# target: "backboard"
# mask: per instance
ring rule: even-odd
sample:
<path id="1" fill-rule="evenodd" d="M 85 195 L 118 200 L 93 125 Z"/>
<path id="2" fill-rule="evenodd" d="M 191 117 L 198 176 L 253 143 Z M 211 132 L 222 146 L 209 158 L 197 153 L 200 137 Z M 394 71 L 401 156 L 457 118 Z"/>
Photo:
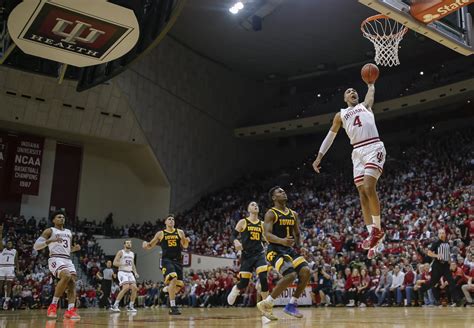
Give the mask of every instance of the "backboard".
<path id="1" fill-rule="evenodd" d="M 461 54 L 468 56 L 474 54 L 472 19 L 467 6 L 461 7 L 460 9 L 454 10 L 451 14 L 426 24 L 418 20 L 410 14 L 410 6 L 414 2 L 409 0 L 357 0 L 361 3 L 384 15 L 388 16 L 394 20 L 401 23 L 410 29 L 435 41 Z M 459 2 L 466 3 L 466 1 L 460 0 L 452 0 L 451 6 L 455 7 Z M 431 1 L 435 3 L 440 2 L 443 6 L 449 1 Z"/>

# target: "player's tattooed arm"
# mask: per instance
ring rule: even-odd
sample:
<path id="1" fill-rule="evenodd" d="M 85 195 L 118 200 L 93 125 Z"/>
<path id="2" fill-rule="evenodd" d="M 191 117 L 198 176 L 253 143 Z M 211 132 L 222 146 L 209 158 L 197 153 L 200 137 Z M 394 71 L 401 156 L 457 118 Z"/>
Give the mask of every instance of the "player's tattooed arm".
<path id="1" fill-rule="evenodd" d="M 294 242 L 294 238 L 280 238 L 273 234 L 273 225 L 276 218 L 275 213 L 270 210 L 265 214 L 263 228 L 264 226 L 264 235 L 267 241 L 270 243 L 278 244 L 289 247 L 293 246 Z"/>
<path id="2" fill-rule="evenodd" d="M 368 90 L 367 92 L 363 103 L 366 108 L 370 111 L 372 112 L 372 108 L 374 103 L 375 93 L 375 88 L 374 84 L 368 84 Z"/>

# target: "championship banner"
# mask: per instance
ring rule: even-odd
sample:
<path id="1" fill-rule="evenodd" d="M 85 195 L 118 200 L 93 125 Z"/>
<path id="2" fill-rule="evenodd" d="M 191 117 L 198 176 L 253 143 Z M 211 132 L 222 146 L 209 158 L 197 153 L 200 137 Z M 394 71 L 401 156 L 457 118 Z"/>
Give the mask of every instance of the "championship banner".
<path id="1" fill-rule="evenodd" d="M 286 306 L 289 302 L 297 286 L 295 285 L 291 285 L 286 289 L 285 289 L 279 297 L 275 299 L 274 304 L 278 306 Z M 312 305 L 312 301 L 311 294 L 312 289 L 311 285 L 310 285 L 306 287 L 301 296 L 297 301 L 298 305 L 303 305 L 310 306 Z"/>
<path id="2" fill-rule="evenodd" d="M 18 136 L 12 160 L 14 165 L 13 165 L 11 185 L 11 192 L 19 194 L 38 195 L 39 189 L 40 176 L 43 150 L 44 144 L 44 138 L 27 136 Z"/>

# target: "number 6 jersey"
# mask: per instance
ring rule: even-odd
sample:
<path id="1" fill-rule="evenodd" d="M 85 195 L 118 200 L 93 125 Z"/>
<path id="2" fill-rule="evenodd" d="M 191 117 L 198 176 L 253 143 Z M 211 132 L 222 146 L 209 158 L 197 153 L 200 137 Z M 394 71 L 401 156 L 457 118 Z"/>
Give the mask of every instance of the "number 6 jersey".
<path id="1" fill-rule="evenodd" d="M 57 257 L 70 258 L 71 249 L 72 235 L 71 231 L 68 229 L 60 230 L 56 228 L 52 227 L 51 228 L 52 233 L 50 239 L 55 239 L 59 237 L 63 240 L 60 242 L 53 242 L 48 245 L 49 251 L 49 257 Z"/>

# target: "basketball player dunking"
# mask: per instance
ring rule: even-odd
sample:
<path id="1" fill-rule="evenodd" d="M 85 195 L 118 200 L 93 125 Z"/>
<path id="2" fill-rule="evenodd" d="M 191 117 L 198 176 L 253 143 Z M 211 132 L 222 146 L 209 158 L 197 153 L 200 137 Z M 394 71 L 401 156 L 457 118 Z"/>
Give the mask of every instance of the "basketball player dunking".
<path id="1" fill-rule="evenodd" d="M 284 307 L 284 312 L 292 316 L 300 318 L 304 316 L 297 310 L 297 300 L 302 294 L 310 279 L 310 271 L 307 263 L 303 256 L 298 255 L 293 246 L 301 247 L 301 242 L 298 215 L 286 206 L 287 200 L 287 196 L 284 190 L 277 186 L 269 190 L 269 197 L 274 206 L 266 212 L 264 220 L 264 235 L 268 243 L 266 259 L 283 277 L 278 282 L 268 297 L 257 304 L 257 306 L 264 316 L 271 320 L 277 320 L 272 311 L 274 300 L 281 295 L 282 292 L 298 278 L 298 285 L 288 304 Z M 302 253 L 307 251 L 301 248 Z"/>
<path id="2" fill-rule="evenodd" d="M 175 300 L 176 295 L 184 285 L 183 279 L 182 248 L 186 249 L 189 245 L 190 239 L 186 237 L 184 231 L 180 229 L 175 229 L 175 219 L 173 215 L 169 215 L 165 220 L 166 228 L 163 230 L 156 233 L 153 239 L 149 242 L 143 241 L 143 248 L 149 250 L 156 246 L 158 243 L 162 249 L 162 254 L 161 267 L 165 282 L 167 291 L 169 293 L 170 307 L 169 315 L 180 315 L 181 313 L 176 305 Z"/>
<path id="3" fill-rule="evenodd" d="M 137 296 L 138 288 L 135 279 L 139 277 L 135 265 L 135 255 L 132 249 L 132 244 L 131 240 L 124 241 L 124 245 L 123 249 L 118 251 L 113 261 L 113 265 L 118 268 L 118 277 L 119 283 L 121 290 L 117 296 L 114 305 L 109 309 L 113 312 L 120 312 L 119 305 L 121 300 L 126 294 L 130 289 L 131 295 L 129 304 L 126 308 L 128 312 L 136 312 L 138 311 L 134 308 L 134 304 Z"/>
<path id="4" fill-rule="evenodd" d="M 4 248 L 3 241 L 3 225 L 0 224 L 0 291 L 4 291 L 6 285 L 5 294 L 5 300 L 3 306 L 3 310 L 8 310 L 12 288 L 12 284 L 15 277 L 15 267 L 17 272 L 19 271 L 17 250 L 13 248 L 13 243 L 10 239 L 7 242 L 6 248 Z"/>
<path id="5" fill-rule="evenodd" d="M 234 245 L 237 250 L 242 250 L 241 263 L 239 275 L 240 279 L 239 283 L 233 287 L 227 298 L 228 304 L 233 305 L 236 299 L 242 291 L 246 289 L 252 276 L 253 269 L 255 270 L 260 282 L 262 299 L 265 299 L 268 295 L 268 282 L 267 278 L 268 266 L 265 257 L 263 245 L 264 240 L 263 231 L 263 223 L 259 218 L 259 208 L 257 203 L 253 201 L 247 206 L 249 217 L 239 220 L 234 231 Z M 239 233 L 241 237 L 242 243 L 238 240 Z"/>
<path id="6" fill-rule="evenodd" d="M 368 84 L 368 91 L 363 103 L 359 103 L 359 98 L 357 92 L 352 88 L 347 89 L 344 94 L 344 100 L 347 104 L 347 108 L 341 109 L 340 113 L 336 114 L 329 132 L 323 142 L 316 159 L 313 163 L 314 170 L 318 173 L 320 172 L 320 162 L 330 147 L 336 136 L 341 126 L 345 129 L 351 143 L 354 148 L 352 154 L 354 182 L 358 190 L 365 223 L 369 232 L 369 237 L 363 242 L 362 247 L 365 249 L 369 249 L 368 258 L 371 259 L 376 256 L 376 249 L 383 240 L 385 234 L 381 229 L 380 205 L 376 189 L 377 182 L 382 173 L 386 153 L 383 142 L 380 140 L 372 108 L 374 101 L 375 88 L 374 84 Z"/>
<path id="7" fill-rule="evenodd" d="M 57 303 L 67 288 L 68 308 L 63 317 L 69 319 L 80 319 L 75 307 L 76 295 L 76 271 L 74 265 L 71 260 L 70 253 L 78 251 L 82 248 L 78 244 L 71 247 L 72 241 L 72 234 L 70 230 L 64 228 L 66 217 L 64 212 L 58 211 L 52 213 L 51 218 L 54 226 L 43 231 L 42 235 L 37 239 L 34 245 L 34 249 L 39 250 L 49 247 L 49 258 L 48 263 L 50 271 L 59 281 L 55 289 L 52 302 L 47 311 L 48 318 L 57 318 Z"/>

